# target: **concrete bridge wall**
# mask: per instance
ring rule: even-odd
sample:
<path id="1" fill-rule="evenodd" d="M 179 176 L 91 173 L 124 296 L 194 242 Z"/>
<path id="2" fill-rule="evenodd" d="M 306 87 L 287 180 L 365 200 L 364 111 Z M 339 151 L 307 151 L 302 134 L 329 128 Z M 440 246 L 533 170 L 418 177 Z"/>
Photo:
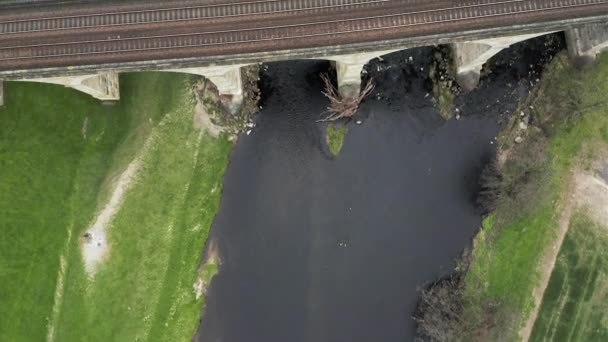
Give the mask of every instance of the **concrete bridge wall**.
<path id="1" fill-rule="evenodd" d="M 22 70 L 7 72 L 0 72 L 0 78 L 7 80 L 29 81 L 59 84 L 81 91 L 101 100 L 119 100 L 118 72 L 144 71 L 151 70 L 189 73 L 204 76 L 213 82 L 217 87 L 225 106 L 232 111 L 238 110 L 243 98 L 243 93 L 240 68 L 245 65 L 253 63 L 300 58 L 328 59 L 334 62 L 337 73 L 339 91 L 344 96 L 354 96 L 358 94 L 361 84 L 361 72 L 364 65 L 374 58 L 400 50 L 420 46 L 442 44 L 450 44 L 454 50 L 458 81 L 466 89 L 473 89 L 478 83 L 482 66 L 493 56 L 513 44 L 535 37 L 553 32 L 565 30 L 570 54 L 575 58 L 591 60 L 602 50 L 608 48 L 608 17 L 600 17 L 514 27 L 507 29 L 496 29 L 448 34 L 360 44 L 343 47 L 320 48 L 297 51 L 280 51 L 269 53 L 228 56 L 210 61 L 202 59 L 191 59 L 175 61 L 148 61 L 111 65 L 62 68 L 52 68 L 41 70 Z M 3 102 L 2 88 L 0 80 L 0 106 Z"/>

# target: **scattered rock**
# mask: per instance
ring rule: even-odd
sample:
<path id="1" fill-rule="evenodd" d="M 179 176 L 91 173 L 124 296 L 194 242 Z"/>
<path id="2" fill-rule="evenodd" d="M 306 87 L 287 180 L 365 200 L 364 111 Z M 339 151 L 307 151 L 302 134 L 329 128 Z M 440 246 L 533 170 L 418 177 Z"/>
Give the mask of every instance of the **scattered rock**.
<path id="1" fill-rule="evenodd" d="M 520 122 L 519 125 L 520 130 L 527 130 L 528 127 L 526 123 L 522 122 Z"/>
<path id="2" fill-rule="evenodd" d="M 524 141 L 523 137 L 519 136 L 518 136 L 514 139 L 515 143 L 521 144 L 519 143 L 522 143 Z"/>
<path id="3" fill-rule="evenodd" d="M 361 125 L 363 123 L 362 120 L 357 120 L 356 123 L 357 125 Z"/>

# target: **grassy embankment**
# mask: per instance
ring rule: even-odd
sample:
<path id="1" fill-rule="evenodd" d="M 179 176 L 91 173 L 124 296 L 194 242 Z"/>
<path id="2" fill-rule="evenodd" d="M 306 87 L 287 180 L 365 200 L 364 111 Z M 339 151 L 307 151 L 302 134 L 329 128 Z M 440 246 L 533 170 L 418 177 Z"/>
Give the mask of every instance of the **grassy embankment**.
<path id="1" fill-rule="evenodd" d="M 338 124 L 330 122 L 327 126 L 326 137 L 326 142 L 328 146 L 330 152 L 334 157 L 338 156 L 343 146 L 344 140 L 347 133 L 348 129 L 344 124 Z"/>
<path id="2" fill-rule="evenodd" d="M 569 229 L 561 248 L 547 288 L 544 295 L 542 304 L 531 335 L 530 341 L 608 341 L 608 248 L 608 227 L 601 226 L 592 220 L 583 212 L 578 212 L 571 221 Z"/>
<path id="3" fill-rule="evenodd" d="M 0 327 L 0 341 L 43 341 L 50 335 L 55 341 L 125 341 L 150 340 L 179 341 L 189 339 L 197 324 L 203 298 L 196 299 L 193 290 L 202 249 L 221 196 L 221 183 L 231 145 L 226 137 L 213 138 L 193 128 L 194 99 L 190 90 L 192 79 L 184 74 L 150 74 L 121 75 L 121 101 L 113 106 L 105 106 L 84 94 L 63 87 L 31 83 L 5 83 L 6 106 L 0 112 L 0 225 L 3 237 L 0 241 Z M 92 279 L 85 273 L 80 248 L 81 236 L 107 201 L 117 178 L 136 157 L 142 162 L 139 171 L 108 228 L 110 252 Z M 218 266 L 204 267 L 203 277 L 210 278 Z"/>
<path id="4" fill-rule="evenodd" d="M 539 89 L 525 108 L 532 120 L 522 144 L 512 144 L 514 136 L 508 133 L 502 138 L 503 147 L 508 150 L 511 156 L 502 169 L 501 190 L 496 210 L 484 223 L 484 227 L 474 241 L 473 258 L 465 280 L 464 322 L 473 322 L 477 339 L 504 340 L 516 340 L 522 324 L 531 311 L 533 304 L 533 289 L 537 286 L 539 278 L 538 266 L 545 252 L 554 238 L 563 198 L 567 195 L 569 180 L 573 169 L 582 165 L 594 158 L 595 145 L 608 143 L 608 55 L 602 55 L 594 67 L 584 71 L 576 70 L 563 55 L 555 60 L 546 71 Z M 572 285 L 581 286 L 585 284 L 578 283 Z M 506 132 L 516 132 L 515 128 Z M 513 122 L 514 128 L 519 123 Z"/>

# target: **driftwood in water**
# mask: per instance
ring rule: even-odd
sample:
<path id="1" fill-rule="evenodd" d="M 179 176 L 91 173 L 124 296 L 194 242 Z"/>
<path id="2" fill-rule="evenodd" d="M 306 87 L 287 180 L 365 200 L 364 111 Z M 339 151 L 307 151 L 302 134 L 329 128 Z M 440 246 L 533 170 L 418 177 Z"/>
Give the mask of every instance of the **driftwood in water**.
<path id="1" fill-rule="evenodd" d="M 320 76 L 324 83 L 325 91 L 322 93 L 331 101 L 327 109 L 329 115 L 325 118 L 318 121 L 332 121 L 343 118 L 351 118 L 356 112 L 363 99 L 370 95 L 374 88 L 374 86 L 371 79 L 367 82 L 365 86 L 357 96 L 351 97 L 342 97 L 339 93 L 338 89 L 333 85 L 327 74 L 321 74 Z"/>

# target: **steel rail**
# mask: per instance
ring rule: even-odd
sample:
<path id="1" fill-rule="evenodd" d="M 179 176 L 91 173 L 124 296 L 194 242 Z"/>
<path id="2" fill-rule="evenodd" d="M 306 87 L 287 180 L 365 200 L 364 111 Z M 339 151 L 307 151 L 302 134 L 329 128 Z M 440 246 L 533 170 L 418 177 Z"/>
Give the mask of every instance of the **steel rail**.
<path id="1" fill-rule="evenodd" d="M 58 27 L 58 28 L 4 31 L 0 30 L 0 36 L 5 35 L 12 35 L 28 33 L 62 31 L 66 30 L 111 27 L 137 25 L 180 22 L 207 19 L 217 19 L 232 18 L 242 16 L 255 16 L 269 14 L 277 14 L 328 9 L 335 9 L 349 7 L 361 7 L 367 5 L 372 5 L 392 2 L 395 0 L 361 0 L 360 2 L 346 3 L 336 5 L 314 6 L 291 9 L 276 11 L 270 10 L 228 15 L 220 15 L 194 16 L 190 18 L 185 18 L 166 20 L 144 20 L 129 22 L 110 24 L 91 25 L 87 24 L 78 26 Z M 42 21 L 47 20 L 70 19 L 75 19 L 93 17 L 102 17 L 107 15 L 135 14 L 160 12 L 172 10 L 184 10 L 211 7 L 211 6 L 176 7 L 169 9 L 116 12 L 103 14 L 91 14 L 80 16 L 72 16 L 41 18 L 25 19 L 17 21 L 10 21 L 0 22 L 0 28 L 6 24 L 21 22 L 25 23 Z M 496 1 L 478 4 L 454 6 L 449 8 L 455 9 L 493 5 L 515 3 L 528 1 L 530 0 L 500 0 Z M 238 2 L 237 4 L 221 5 L 212 5 L 215 6 L 240 6 Z M 426 10 L 424 11 L 419 11 L 420 13 L 431 12 L 435 10 Z M 242 4 L 251 3 L 263 3 L 262 0 L 257 2 L 247 2 Z M 281 0 L 273 0 L 270 2 L 276 2 Z"/>
<path id="2" fill-rule="evenodd" d="M 395 13 L 388 15 L 380 15 L 364 17 L 314 22 L 306 23 L 285 25 L 256 27 L 243 29 L 238 29 L 198 32 L 191 32 L 179 34 L 167 35 L 145 36 L 135 37 L 86 40 L 63 42 L 35 44 L 8 46 L 0 46 L 0 51 L 21 48 L 28 48 L 65 45 L 93 43 L 105 43 L 117 41 L 123 41 L 179 37 L 195 35 L 213 34 L 217 34 L 263 30 L 269 30 L 274 29 L 299 27 L 324 24 L 340 23 L 373 19 L 383 19 L 391 17 L 410 15 L 411 16 L 424 14 L 466 9 L 483 7 L 487 7 L 509 3 L 521 3 L 527 0 L 509 0 L 507 1 L 501 1 L 479 5 L 472 5 L 449 7 L 437 9 L 417 11 Z M 597 0 L 601 2 L 606 0 Z"/>
<path id="3" fill-rule="evenodd" d="M 476 8 L 481 6 L 488 7 L 495 5 L 499 3 L 489 3 L 484 5 L 474 5 L 462 7 L 453 7 L 424 11 L 404 12 L 387 15 L 380 15 L 364 17 L 334 20 L 285 25 L 256 27 L 243 29 L 236 29 L 212 31 L 193 32 L 174 34 L 134 37 L 103 39 L 63 42 L 7 46 L 0 47 L 0 51 L 13 49 L 42 47 L 61 46 L 84 44 L 122 42 L 169 38 L 177 38 L 189 36 L 197 36 L 217 34 L 226 34 L 238 32 L 247 32 L 264 30 L 283 29 L 290 29 L 290 28 L 342 23 L 367 20 L 379 19 L 379 20 L 393 17 L 408 16 L 412 16 L 434 12 L 448 11 L 456 9 L 463 9 Z M 596 2 L 577 5 L 573 6 L 590 6 L 608 3 L 608 0 L 586 0 Z M 526 0 L 514 0 L 508 2 L 515 3 L 521 3 Z M 560 2 L 570 2 L 573 0 L 554 0 Z M 553 9 L 548 6 L 543 9 Z M 509 12 L 504 15 L 514 13 Z"/>
<path id="4" fill-rule="evenodd" d="M 292 9 L 280 10 L 255 11 L 229 15 L 219 15 L 193 16 L 188 18 L 184 18 L 165 20 L 137 20 L 130 22 L 97 25 L 93 24 L 85 24 L 78 26 L 74 26 L 43 29 L 0 31 L 0 35 L 42 32 L 56 31 L 74 29 L 106 27 L 148 24 L 176 22 L 206 19 L 217 19 L 230 18 L 242 16 L 259 15 L 279 13 L 285 13 L 325 9 L 351 7 L 378 4 L 394 1 L 395 0 L 342 0 L 344 3 L 333 5 L 312 6 Z M 0 22 L 0 27 L 16 23 L 31 23 L 55 20 L 63 20 L 125 15 L 135 15 L 147 13 L 160 13 L 172 11 L 184 11 L 211 8 L 224 7 L 241 7 L 246 4 L 278 3 L 284 0 L 271 0 L 267 1 L 255 1 L 240 3 L 208 5 L 204 6 L 176 7 L 175 8 L 117 12 L 88 14 L 82 15 L 49 17 L 13 20 Z"/>
<path id="5" fill-rule="evenodd" d="M 608 4 L 608 1 L 602 1 L 592 4 L 580 4 L 556 6 L 555 7 L 516 11 L 508 13 L 491 14 L 473 17 L 442 20 L 434 20 L 422 23 L 398 25 L 391 25 L 387 26 L 353 30 L 343 30 L 339 32 L 330 32 L 294 35 L 286 37 L 280 37 L 233 41 L 229 42 L 196 44 L 178 46 L 156 47 L 151 48 L 131 49 L 115 50 L 91 52 L 82 52 L 67 54 L 44 55 L 38 56 L 28 56 L 0 58 L 0 61 L 25 60 L 76 56 L 121 53 L 175 49 L 193 48 L 209 46 L 217 46 L 238 44 L 274 41 L 316 37 L 340 34 L 344 34 L 382 30 L 394 28 L 417 26 L 435 24 L 442 24 L 467 20 L 483 19 L 508 16 L 509 15 L 526 14 L 549 10 L 551 11 L 601 5 Z"/>
<path id="6" fill-rule="evenodd" d="M 56 16 L 33 18 L 37 20 L 71 19 L 76 18 L 99 16 L 114 15 L 138 13 L 178 10 L 189 10 L 193 9 L 219 7 L 225 6 L 244 5 L 266 3 L 276 3 L 284 0 L 260 0 L 258 1 L 252 1 L 234 2 L 203 5 L 195 6 L 173 7 L 161 8 L 142 10 L 123 11 L 107 12 L 88 14 L 76 15 Z M 32 19 L 14 19 L 16 20 L 0 21 L 0 24 L 7 23 L 30 21 Z M 391 0 L 384 0 L 387 1 Z"/>

